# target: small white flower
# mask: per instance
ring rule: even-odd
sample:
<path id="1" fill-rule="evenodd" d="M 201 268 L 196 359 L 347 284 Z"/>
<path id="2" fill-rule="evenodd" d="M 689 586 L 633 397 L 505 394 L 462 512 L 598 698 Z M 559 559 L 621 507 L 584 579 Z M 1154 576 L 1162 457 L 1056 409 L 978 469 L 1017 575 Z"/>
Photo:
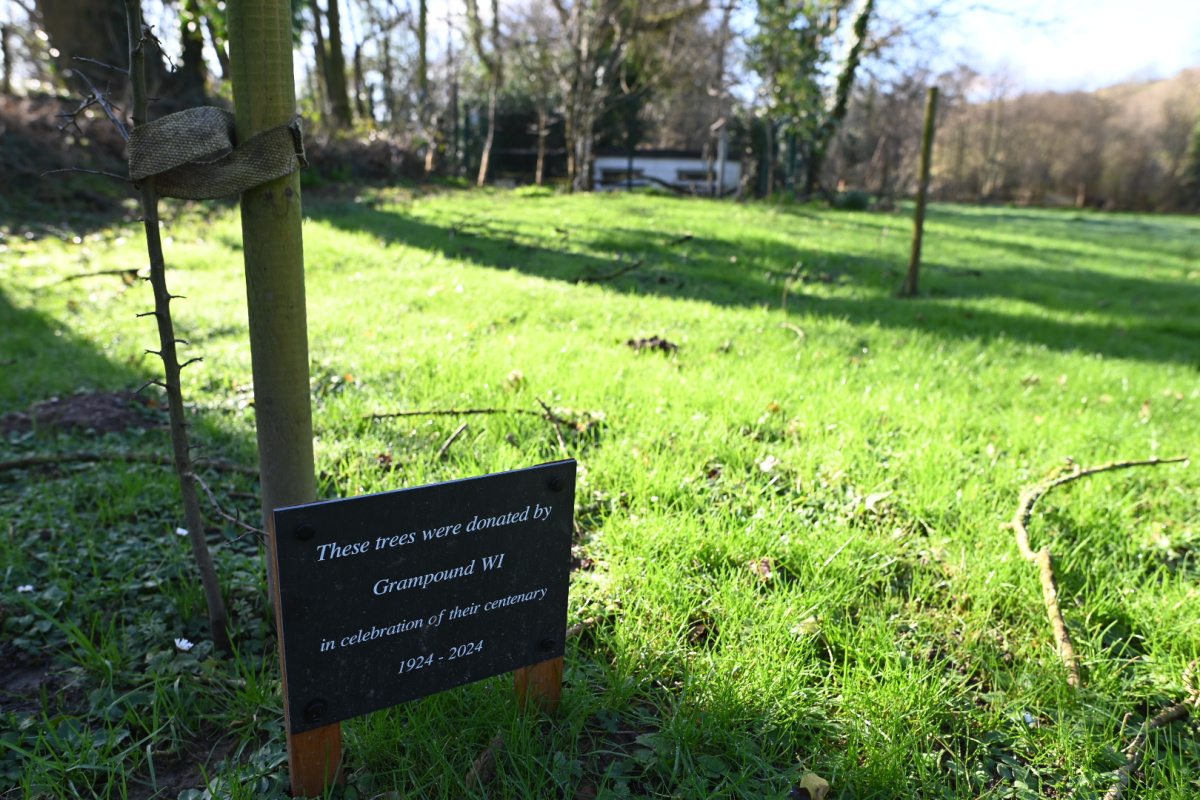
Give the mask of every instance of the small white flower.
<path id="1" fill-rule="evenodd" d="M 181 527 L 176 527 L 175 533 L 180 536 L 187 536 L 190 532 L 186 529 Z"/>
<path id="2" fill-rule="evenodd" d="M 770 472 L 782 462 L 773 455 L 769 455 L 759 463 L 759 468 L 765 472 Z"/>
<path id="3" fill-rule="evenodd" d="M 29 593 L 34 591 L 34 585 L 29 584 L 18 586 L 16 590 L 19 593 Z"/>
<path id="4" fill-rule="evenodd" d="M 194 643 L 185 638 L 180 637 L 174 639 L 175 646 L 182 652 L 188 652 L 194 647 Z"/>

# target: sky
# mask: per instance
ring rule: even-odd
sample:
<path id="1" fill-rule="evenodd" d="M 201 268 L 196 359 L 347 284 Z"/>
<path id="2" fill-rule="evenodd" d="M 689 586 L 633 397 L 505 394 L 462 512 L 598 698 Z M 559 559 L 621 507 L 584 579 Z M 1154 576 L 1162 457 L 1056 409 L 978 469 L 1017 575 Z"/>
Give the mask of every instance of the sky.
<path id="1" fill-rule="evenodd" d="M 995 0 L 993 6 L 1004 11 L 972 10 L 961 14 L 944 40 L 963 61 L 986 73 L 1007 70 L 1016 85 L 1030 89 L 1089 90 L 1131 79 L 1143 80 L 1168 77 L 1187 67 L 1200 66 L 1200 0 L 1039 0 Z"/>

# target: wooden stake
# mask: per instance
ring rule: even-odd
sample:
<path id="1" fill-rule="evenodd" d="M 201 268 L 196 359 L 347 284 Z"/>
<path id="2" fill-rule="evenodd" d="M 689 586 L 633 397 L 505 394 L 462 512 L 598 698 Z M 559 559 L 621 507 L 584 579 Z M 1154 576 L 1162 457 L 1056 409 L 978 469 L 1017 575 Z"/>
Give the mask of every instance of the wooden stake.
<path id="1" fill-rule="evenodd" d="M 555 714 L 561 702 L 564 661 L 563 656 L 516 670 L 514 674 L 514 689 L 520 708 L 527 712 L 536 712 L 543 711 L 549 714 Z"/>
<path id="2" fill-rule="evenodd" d="M 275 613 L 281 672 L 281 693 L 284 700 L 284 712 L 292 797 L 323 797 L 329 787 L 343 781 L 342 762 L 342 738 L 340 722 L 297 734 L 291 734 L 290 717 L 291 711 L 286 699 L 288 695 L 285 652 L 278 582 L 271 587 L 272 603 Z M 278 555 L 273 513 L 268 519 L 267 557 L 277 575 Z"/>
<path id="3" fill-rule="evenodd" d="M 904 297 L 913 297 L 917 294 L 927 190 L 929 181 L 931 155 L 934 135 L 938 87 L 929 87 L 924 122 L 918 190 L 914 215 L 914 227 L 912 249 L 907 273 L 900 295 Z"/>

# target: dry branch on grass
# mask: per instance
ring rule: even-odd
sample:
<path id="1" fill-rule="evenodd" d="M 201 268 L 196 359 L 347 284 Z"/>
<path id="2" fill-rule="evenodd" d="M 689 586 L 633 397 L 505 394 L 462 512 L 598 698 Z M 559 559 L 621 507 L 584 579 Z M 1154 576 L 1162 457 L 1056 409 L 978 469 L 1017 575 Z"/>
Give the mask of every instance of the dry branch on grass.
<path id="1" fill-rule="evenodd" d="M 449 448 L 460 435 L 465 431 L 468 426 L 468 422 L 463 422 L 451 435 L 440 448 L 436 456 L 438 460 L 442 459 L 446 454 Z"/>
<path id="2" fill-rule="evenodd" d="M 132 463 L 148 463 L 172 467 L 175 463 L 173 457 L 152 454 L 134 453 L 64 453 L 62 454 L 41 454 L 0 461 L 0 472 L 49 465 L 55 465 L 67 463 L 96 463 L 110 461 L 122 461 Z M 222 459 L 198 458 L 193 461 L 193 466 L 257 476 L 259 470 Z"/>
<path id="3" fill-rule="evenodd" d="M 1068 670 L 1068 684 L 1079 689 L 1082 685 L 1078 658 L 1067 630 L 1058 599 L 1057 584 L 1054 572 L 1053 558 L 1047 546 L 1038 551 L 1032 550 L 1027 526 L 1036 502 L 1052 489 L 1085 477 L 1104 472 L 1139 466 L 1150 466 L 1187 461 L 1187 455 L 1168 459 L 1155 458 L 1140 460 L 1113 462 L 1084 469 L 1075 464 L 1072 471 L 1052 479 L 1034 484 L 1023 490 L 1011 526 L 1014 530 L 1018 547 L 1023 557 L 1038 566 L 1043 592 L 1043 598 L 1054 633 L 1058 651 Z"/>
<path id="4" fill-rule="evenodd" d="M 1128 787 L 1132 774 L 1140 765 L 1149 732 L 1167 725 L 1175 721 L 1186 719 L 1190 713 L 1186 704 L 1178 703 L 1165 709 L 1149 721 L 1143 730 L 1124 751 L 1128 762 L 1117 770 L 1118 776 L 1117 780 L 1105 794 L 1103 800 L 1121 800 L 1124 792 Z"/>
<path id="5" fill-rule="evenodd" d="M 611 280 L 637 269 L 645 263 L 643 259 L 638 259 L 611 272 L 595 276 L 584 276 L 577 279 L 575 283 L 580 284 L 596 283 Z"/>

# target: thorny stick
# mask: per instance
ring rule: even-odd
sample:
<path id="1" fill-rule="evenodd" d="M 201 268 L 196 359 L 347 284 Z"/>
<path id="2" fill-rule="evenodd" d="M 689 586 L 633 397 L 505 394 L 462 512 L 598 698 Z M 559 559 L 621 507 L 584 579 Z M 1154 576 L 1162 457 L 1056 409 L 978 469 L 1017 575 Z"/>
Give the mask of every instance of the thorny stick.
<path id="1" fill-rule="evenodd" d="M 196 485 L 197 480 L 191 458 L 180 381 L 180 367 L 175 345 L 183 341 L 176 338 L 169 308 L 171 297 L 167 286 L 158 212 L 158 197 L 154 175 L 139 182 L 150 274 L 160 346 L 158 354 L 163 361 L 174 463 L 182 496 L 184 516 L 192 552 L 202 584 L 209 618 L 210 634 L 217 651 L 223 655 L 232 652 L 228 627 L 228 617 L 211 553 L 205 538 Z M 145 37 L 152 34 L 143 20 L 141 0 L 125 0 L 130 60 L 129 74 L 132 86 L 131 118 L 134 127 L 145 125 L 148 120 L 148 100 L 145 71 Z"/>
<path id="2" fill-rule="evenodd" d="M 1036 552 L 1031 549 L 1027 526 L 1036 502 L 1049 491 L 1054 488 L 1094 474 L 1138 466 L 1149 466 L 1187 461 L 1187 455 L 1168 459 L 1153 458 L 1145 460 L 1113 462 L 1085 469 L 1075 465 L 1073 471 L 1048 481 L 1039 482 L 1023 490 L 1011 526 L 1014 530 L 1018 547 L 1023 557 L 1038 566 L 1043 590 L 1043 598 L 1055 636 L 1058 651 L 1068 670 L 1068 683 L 1075 688 L 1081 688 L 1082 684 L 1078 658 L 1065 623 L 1059 602 L 1052 557 L 1048 547 Z"/>
<path id="3" fill-rule="evenodd" d="M 222 509 L 208 485 L 194 472 L 189 475 L 202 489 L 210 501 L 217 514 L 228 521 L 233 523 L 250 533 L 257 535 L 261 540 L 265 540 L 267 535 L 265 531 L 254 527 L 242 521 L 238 518 L 230 515 Z"/>

